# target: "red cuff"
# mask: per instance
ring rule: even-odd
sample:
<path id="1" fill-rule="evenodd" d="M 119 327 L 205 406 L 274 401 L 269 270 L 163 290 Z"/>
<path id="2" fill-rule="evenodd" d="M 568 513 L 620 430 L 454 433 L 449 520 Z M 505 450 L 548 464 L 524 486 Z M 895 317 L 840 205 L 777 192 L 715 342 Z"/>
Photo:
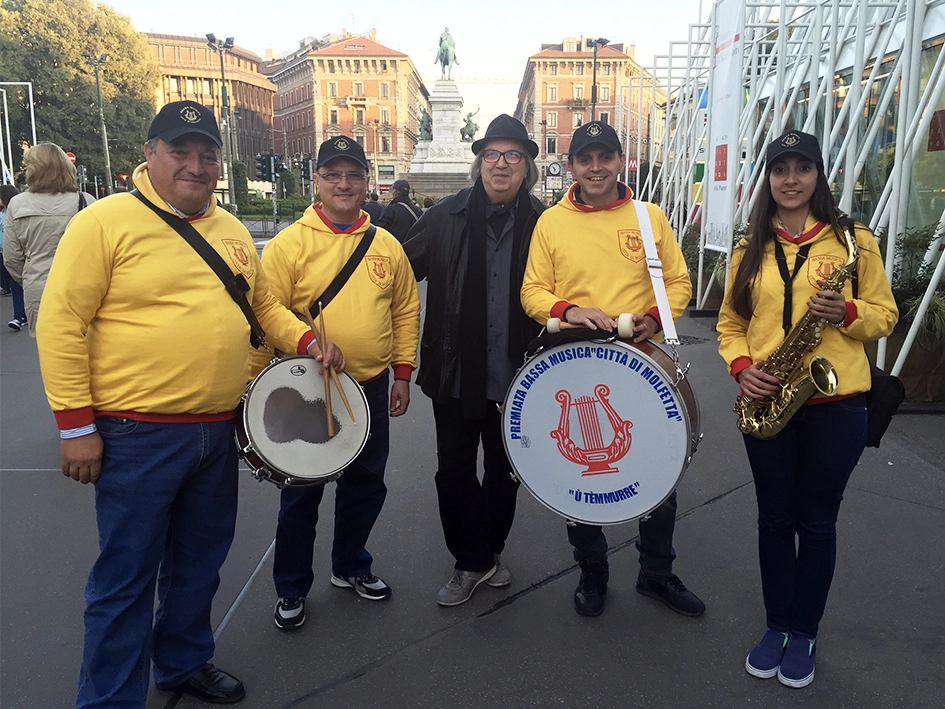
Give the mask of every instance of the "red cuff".
<path id="1" fill-rule="evenodd" d="M 410 382 L 412 374 L 414 368 L 410 365 L 406 364 L 394 364 L 393 369 L 394 379 L 404 380 Z"/>
<path id="2" fill-rule="evenodd" d="M 297 349 L 297 354 L 302 355 L 308 354 L 308 347 L 315 339 L 314 334 L 309 330 L 301 337 Z"/>
<path id="3" fill-rule="evenodd" d="M 644 315 L 649 315 L 655 319 L 659 327 L 658 332 L 662 331 L 662 325 L 658 307 L 653 307 Z"/>
<path id="4" fill-rule="evenodd" d="M 735 358 L 730 366 L 730 374 L 738 381 L 737 377 L 740 372 L 752 365 L 752 358 L 745 356 Z"/>
<path id="5" fill-rule="evenodd" d="M 550 309 L 550 317 L 564 320 L 564 312 L 567 308 L 574 305 L 564 300 L 560 300 Z"/>
<path id="6" fill-rule="evenodd" d="M 69 410 L 53 411 L 56 421 L 59 430 L 66 430 L 78 428 L 94 423 L 95 419 L 93 408 L 91 406 L 73 410 Z"/>
<path id="7" fill-rule="evenodd" d="M 854 301 L 846 301 L 846 310 L 842 324 L 842 326 L 846 327 L 853 323 L 858 318 L 858 313 L 856 305 Z"/>

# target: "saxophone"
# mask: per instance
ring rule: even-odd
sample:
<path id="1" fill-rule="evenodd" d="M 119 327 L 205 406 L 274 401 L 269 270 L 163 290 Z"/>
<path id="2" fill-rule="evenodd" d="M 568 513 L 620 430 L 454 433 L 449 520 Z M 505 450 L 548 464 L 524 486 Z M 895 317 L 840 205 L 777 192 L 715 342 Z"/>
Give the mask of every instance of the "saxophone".
<path id="1" fill-rule="evenodd" d="M 805 367 L 802 360 L 820 345 L 822 330 L 827 321 L 814 315 L 808 310 L 789 332 L 784 341 L 762 366 L 761 371 L 777 378 L 781 385 L 780 392 L 770 397 L 755 399 L 742 395 L 738 397 L 733 410 L 738 416 L 737 427 L 742 432 L 763 440 L 776 436 L 798 410 L 816 391 L 831 397 L 836 391 L 838 380 L 836 370 L 828 360 L 821 356 L 813 356 Z M 846 263 L 832 272 L 822 289 L 840 292 L 857 267 L 859 252 L 851 224 L 849 229 L 843 229 L 848 256 Z"/>

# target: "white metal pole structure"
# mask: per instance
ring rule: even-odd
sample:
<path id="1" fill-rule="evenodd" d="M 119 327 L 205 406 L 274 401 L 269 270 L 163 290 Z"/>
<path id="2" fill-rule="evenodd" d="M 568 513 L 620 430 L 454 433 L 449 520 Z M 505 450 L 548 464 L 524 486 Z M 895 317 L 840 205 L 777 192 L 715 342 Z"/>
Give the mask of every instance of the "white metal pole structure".
<path id="1" fill-rule="evenodd" d="M 100 66 L 107 61 L 107 54 L 94 55 L 86 50 L 82 55 L 94 68 L 96 83 L 98 106 L 105 164 L 105 177 L 107 194 L 110 195 L 114 193 L 114 181 L 111 168 L 106 125 L 104 115 L 100 78 Z"/>
<path id="2" fill-rule="evenodd" d="M 937 222 L 935 238 L 924 260 L 934 274 L 923 301 L 930 299 L 942 275 L 941 246 L 945 232 L 945 214 L 940 206 L 940 190 L 923 183 L 933 202 L 916 200 L 917 175 L 940 174 L 930 140 L 930 126 L 945 93 L 945 56 L 942 35 L 945 30 L 945 0 L 721 0 L 714 5 L 712 27 L 719 5 L 739 2 L 744 13 L 741 88 L 746 97 L 733 127 L 735 185 L 728 195 L 734 227 L 747 223 L 758 186 L 764 178 L 763 151 L 768 142 L 792 127 L 820 136 L 827 176 L 842 208 L 886 236 L 886 271 L 891 277 L 896 261 L 896 247 L 908 229 Z M 696 107 L 699 90 L 707 83 L 708 60 L 719 38 L 710 33 L 706 42 L 671 42 L 669 55 L 657 55 L 651 72 L 667 95 L 665 125 L 661 141 L 652 147 L 653 162 L 660 162 L 659 201 L 674 227 L 681 230 L 705 216 L 706 210 L 685 209 L 692 199 L 693 146 L 698 146 L 702 131 Z M 915 321 L 892 371 L 900 371 L 922 318 Z M 877 359 L 882 367 L 886 347 L 881 342 Z M 717 106 L 709 105 L 710 132 L 714 113 L 718 119 Z M 695 25 L 690 25 L 690 40 L 698 36 Z M 685 45 L 685 57 L 675 50 Z"/>
<path id="3" fill-rule="evenodd" d="M 5 140 L 0 136 L 0 173 L 0 181 L 4 184 L 13 184 L 14 180 L 12 165 L 12 147 L 10 135 L 9 118 L 9 112 L 7 98 L 7 91 L 1 88 L 0 91 L 3 95 L 3 113 L 4 121 L 3 125 Z"/>
<path id="4" fill-rule="evenodd" d="M 229 207 L 231 211 L 236 211 L 235 190 L 231 161 L 232 151 L 229 104 L 225 70 L 225 53 L 234 47 L 234 37 L 228 37 L 224 40 L 218 38 L 212 33 L 207 33 L 207 44 L 211 49 L 219 54 L 221 78 L 221 122 L 224 129 L 223 133 L 224 163 L 227 178 L 227 182 Z"/>

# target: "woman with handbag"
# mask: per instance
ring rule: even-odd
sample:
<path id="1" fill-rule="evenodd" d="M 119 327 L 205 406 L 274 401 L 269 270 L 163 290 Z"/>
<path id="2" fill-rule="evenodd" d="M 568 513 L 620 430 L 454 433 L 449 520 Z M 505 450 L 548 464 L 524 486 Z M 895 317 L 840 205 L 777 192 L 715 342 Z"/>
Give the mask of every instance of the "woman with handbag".
<path id="1" fill-rule="evenodd" d="M 792 130 L 768 144 L 764 180 L 760 186 L 748 234 L 733 251 L 731 284 L 721 308 L 718 325 L 720 354 L 742 390 L 736 408 L 755 484 L 758 507 L 758 546 L 767 631 L 746 659 L 746 671 L 759 678 L 777 677 L 787 687 L 804 687 L 813 680 L 816 637 L 834 572 L 836 553 L 836 521 L 844 489 L 868 438 L 865 393 L 870 387 L 870 367 L 862 342 L 889 335 L 899 316 L 875 239 L 864 225 L 849 223 L 837 210 L 826 179 L 820 147 L 815 136 Z M 804 373 L 799 381 L 785 374 L 792 371 Z"/>

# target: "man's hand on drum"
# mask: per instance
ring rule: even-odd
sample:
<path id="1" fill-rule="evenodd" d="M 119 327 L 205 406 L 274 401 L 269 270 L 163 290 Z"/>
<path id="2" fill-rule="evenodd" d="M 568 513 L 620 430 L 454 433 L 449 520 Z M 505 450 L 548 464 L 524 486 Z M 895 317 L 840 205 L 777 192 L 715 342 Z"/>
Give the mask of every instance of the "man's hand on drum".
<path id="1" fill-rule="evenodd" d="M 747 367 L 737 374 L 737 379 L 740 385 L 742 394 L 754 399 L 759 399 L 777 394 L 780 389 L 780 384 L 777 378 L 769 374 L 764 373 L 760 368 L 764 365 L 764 360 Z"/>
<path id="2" fill-rule="evenodd" d="M 395 379 L 391 388 L 390 397 L 390 405 L 389 412 L 391 417 L 399 417 L 406 413 L 410 402 L 410 383 L 401 379 Z"/>
<path id="3" fill-rule="evenodd" d="M 344 371 L 346 364 L 344 356 L 340 348 L 333 342 L 327 341 L 324 351 L 314 339 L 308 347 L 308 353 L 318 361 L 322 363 L 323 367 L 319 370 L 319 374 L 324 374 L 324 367 L 330 367 L 336 372 Z"/>
<path id="4" fill-rule="evenodd" d="M 569 307 L 564 315 L 566 321 L 571 324 L 580 327 L 585 327 L 594 330 L 600 329 L 613 332 L 617 329 L 617 322 L 612 318 L 598 308 Z"/>
<path id="5" fill-rule="evenodd" d="M 99 433 L 94 433 L 76 438 L 61 440 L 61 469 L 64 475 L 84 484 L 96 483 L 101 473 L 101 463 L 103 451 L 103 443 Z"/>
<path id="6" fill-rule="evenodd" d="M 658 322 L 654 317 L 647 315 L 630 314 L 633 324 L 633 331 L 632 342 L 637 343 L 651 339 L 658 333 L 660 328 Z"/>

